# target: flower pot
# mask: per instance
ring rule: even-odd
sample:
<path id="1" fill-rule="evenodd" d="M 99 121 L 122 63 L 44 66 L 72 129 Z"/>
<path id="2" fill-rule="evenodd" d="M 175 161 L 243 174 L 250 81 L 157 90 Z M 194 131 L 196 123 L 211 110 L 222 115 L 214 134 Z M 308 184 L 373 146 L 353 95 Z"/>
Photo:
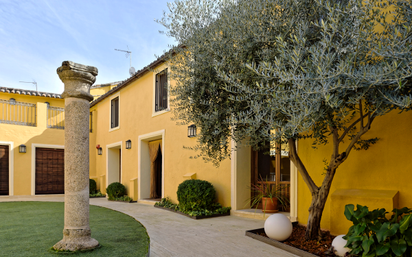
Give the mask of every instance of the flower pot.
<path id="1" fill-rule="evenodd" d="M 262 197 L 262 211 L 265 213 L 274 213 L 278 212 L 277 204 L 278 202 L 277 198 L 272 198 Z"/>

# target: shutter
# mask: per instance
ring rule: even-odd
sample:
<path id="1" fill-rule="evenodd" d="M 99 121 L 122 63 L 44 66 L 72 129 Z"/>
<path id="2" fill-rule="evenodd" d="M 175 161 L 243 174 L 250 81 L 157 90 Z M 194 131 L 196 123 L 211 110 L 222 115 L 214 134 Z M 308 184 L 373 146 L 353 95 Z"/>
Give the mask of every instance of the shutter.
<path id="1" fill-rule="evenodd" d="M 160 80 L 159 76 L 160 78 L 159 74 L 156 74 L 156 78 L 155 91 L 155 111 L 158 111 L 159 109 L 159 87 L 160 81 L 158 80 Z"/>
<path id="2" fill-rule="evenodd" d="M 115 128 L 119 126 L 119 97 L 117 97 L 111 100 L 111 128 Z"/>
<path id="3" fill-rule="evenodd" d="M 116 127 L 114 125 L 114 100 L 112 100 L 111 103 L 111 128 L 112 128 Z"/>
<path id="4" fill-rule="evenodd" d="M 168 92 L 167 79 L 167 68 L 162 75 L 162 109 L 167 109 L 168 106 L 167 105 Z"/>

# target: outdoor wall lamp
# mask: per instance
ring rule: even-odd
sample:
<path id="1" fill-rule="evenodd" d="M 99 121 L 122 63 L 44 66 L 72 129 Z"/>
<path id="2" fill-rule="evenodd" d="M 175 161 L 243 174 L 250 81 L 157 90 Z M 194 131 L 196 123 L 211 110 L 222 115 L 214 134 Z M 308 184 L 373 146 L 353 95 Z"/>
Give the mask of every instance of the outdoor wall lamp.
<path id="1" fill-rule="evenodd" d="M 130 139 L 126 141 L 126 149 L 131 149 L 131 140 Z"/>
<path id="2" fill-rule="evenodd" d="M 22 143 L 19 147 L 19 153 L 26 153 L 26 146 L 23 144 Z"/>
<path id="3" fill-rule="evenodd" d="M 197 136 L 196 135 L 196 125 L 192 124 L 193 125 L 188 126 L 188 136 L 189 138 Z"/>
<path id="4" fill-rule="evenodd" d="M 102 149 L 100 146 L 98 149 L 97 147 L 98 153 L 98 155 L 102 155 Z"/>

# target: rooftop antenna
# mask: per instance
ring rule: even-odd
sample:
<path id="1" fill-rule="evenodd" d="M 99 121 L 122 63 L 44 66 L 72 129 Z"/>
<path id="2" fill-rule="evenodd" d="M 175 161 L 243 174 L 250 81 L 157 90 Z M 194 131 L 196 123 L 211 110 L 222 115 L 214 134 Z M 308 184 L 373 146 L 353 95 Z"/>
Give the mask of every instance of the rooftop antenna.
<path id="1" fill-rule="evenodd" d="M 37 85 L 37 83 L 34 79 L 33 82 L 19 81 L 21 83 L 30 83 L 35 85 L 36 87 L 36 92 L 38 92 Z"/>
<path id="2" fill-rule="evenodd" d="M 123 52 L 127 53 L 125 55 L 127 59 L 130 55 L 130 65 L 129 72 L 130 76 L 133 76 L 135 73 L 136 72 L 134 67 L 131 66 L 131 62 L 132 60 L 131 56 L 132 52 L 129 49 L 127 45 L 127 49 L 129 50 L 114 49 L 117 51 Z"/>

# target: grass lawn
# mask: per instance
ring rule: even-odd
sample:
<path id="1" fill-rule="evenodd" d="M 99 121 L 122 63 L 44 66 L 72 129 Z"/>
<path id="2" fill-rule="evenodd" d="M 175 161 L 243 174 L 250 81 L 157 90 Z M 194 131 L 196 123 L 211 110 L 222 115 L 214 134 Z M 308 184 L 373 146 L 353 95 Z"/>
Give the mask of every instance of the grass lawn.
<path id="1" fill-rule="evenodd" d="M 64 216 L 64 203 L 46 202 L 5 202 L 0 204 L 0 256 L 22 256 L 26 257 L 31 256 L 55 256 L 68 255 L 63 253 L 57 254 L 50 251 L 51 247 L 63 238 Z M 101 207 L 94 206 L 90 206 L 90 225 L 92 233 L 92 237 L 99 241 L 101 247 L 92 251 L 72 254 L 68 254 L 72 256 L 139 256 L 145 256 L 148 251 L 149 243 L 149 237 L 145 229 L 141 224 L 131 217 L 122 213 Z"/>

